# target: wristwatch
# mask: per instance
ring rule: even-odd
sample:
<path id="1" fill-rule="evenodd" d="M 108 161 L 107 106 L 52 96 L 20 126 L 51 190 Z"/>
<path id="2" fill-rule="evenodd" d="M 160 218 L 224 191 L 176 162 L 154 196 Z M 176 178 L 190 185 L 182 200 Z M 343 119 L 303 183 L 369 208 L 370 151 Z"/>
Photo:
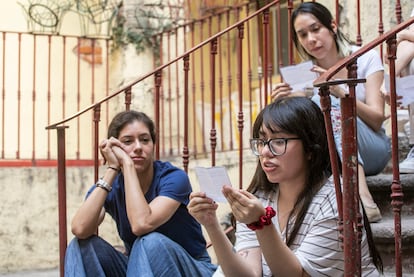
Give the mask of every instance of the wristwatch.
<path id="1" fill-rule="evenodd" d="M 101 178 L 99 178 L 99 180 L 95 183 L 96 187 L 98 187 L 102 188 L 108 192 L 108 193 L 112 190 L 112 186 L 107 183 L 106 181 Z"/>

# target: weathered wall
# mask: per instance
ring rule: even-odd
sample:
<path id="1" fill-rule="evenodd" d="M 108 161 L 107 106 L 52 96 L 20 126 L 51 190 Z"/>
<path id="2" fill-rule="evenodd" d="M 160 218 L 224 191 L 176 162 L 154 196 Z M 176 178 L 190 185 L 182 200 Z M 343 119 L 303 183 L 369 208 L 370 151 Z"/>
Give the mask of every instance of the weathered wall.
<path id="1" fill-rule="evenodd" d="M 58 208 L 57 168 L 0 168 L 0 273 L 20 271 L 30 269 L 40 269 L 55 268 L 59 266 Z M 85 193 L 94 182 L 93 177 L 93 167 L 67 167 L 67 220 L 69 228 L 71 219 L 77 209 L 83 201 Z M 236 157 L 236 153 L 228 153 L 224 156 L 220 156 L 217 165 L 222 165 L 228 168 L 230 178 L 234 186 L 238 186 L 238 164 L 231 161 L 232 157 Z M 120 245 L 122 244 L 117 235 L 116 227 L 108 215 L 99 230 L 100 235 L 112 243 Z M 249 181 L 256 164 L 256 158 L 247 150 L 244 168 L 244 184 L 247 185 Z M 189 174 L 194 190 L 198 190 L 198 181 L 191 170 L 196 166 L 209 166 L 209 160 L 190 161 L 190 170 Z M 226 204 L 220 204 L 219 214 L 220 218 L 229 210 Z M 178 159 L 171 162 L 181 167 L 182 161 Z M 68 227 L 68 241 L 74 237 Z"/>
<path id="2" fill-rule="evenodd" d="M 0 214 L 0 272 L 17 271 L 28 269 L 56 268 L 59 262 L 58 219 L 57 168 L 0 168 Z M 81 202 L 88 187 L 92 184 L 93 168 L 82 167 L 84 168 L 67 168 L 67 203 L 68 207 L 67 214 L 69 223 L 74 212 Z M 116 233 L 111 225 L 106 224 L 102 229 L 102 234 L 107 234 L 110 241 L 117 242 L 112 234 Z M 69 238 L 73 237 L 68 232 Z"/>

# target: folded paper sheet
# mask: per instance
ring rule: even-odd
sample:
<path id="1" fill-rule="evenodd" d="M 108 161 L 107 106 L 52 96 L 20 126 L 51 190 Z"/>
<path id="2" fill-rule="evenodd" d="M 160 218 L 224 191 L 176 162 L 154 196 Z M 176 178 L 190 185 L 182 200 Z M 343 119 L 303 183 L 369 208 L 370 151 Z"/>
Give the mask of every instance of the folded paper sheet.
<path id="1" fill-rule="evenodd" d="M 305 91 L 308 88 L 313 88 L 313 82 L 319 75 L 311 70 L 313 66 L 312 60 L 298 64 L 289 66 L 281 67 L 280 70 L 281 75 L 285 83 L 289 84 L 291 87 L 293 92 Z"/>
<path id="2" fill-rule="evenodd" d="M 223 194 L 221 190 L 224 185 L 230 185 L 231 187 L 231 182 L 228 175 L 225 167 L 219 166 L 214 167 L 207 167 L 209 168 L 201 167 L 195 167 L 195 171 L 200 187 L 200 191 L 205 192 L 207 196 L 211 198 L 217 202 L 225 202 L 227 201 Z"/>

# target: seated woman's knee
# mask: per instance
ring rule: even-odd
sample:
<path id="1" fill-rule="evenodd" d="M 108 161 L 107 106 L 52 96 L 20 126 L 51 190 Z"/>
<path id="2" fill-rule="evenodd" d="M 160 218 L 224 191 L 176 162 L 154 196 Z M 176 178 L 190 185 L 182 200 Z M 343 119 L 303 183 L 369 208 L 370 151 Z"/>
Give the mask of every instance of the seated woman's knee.
<path id="1" fill-rule="evenodd" d="M 160 233 L 156 232 L 152 232 L 148 234 L 141 237 L 137 238 L 134 244 L 134 248 L 138 243 L 139 245 L 147 250 L 155 250 L 159 249 L 160 245 L 165 245 L 170 239 L 167 238 L 167 237 Z"/>

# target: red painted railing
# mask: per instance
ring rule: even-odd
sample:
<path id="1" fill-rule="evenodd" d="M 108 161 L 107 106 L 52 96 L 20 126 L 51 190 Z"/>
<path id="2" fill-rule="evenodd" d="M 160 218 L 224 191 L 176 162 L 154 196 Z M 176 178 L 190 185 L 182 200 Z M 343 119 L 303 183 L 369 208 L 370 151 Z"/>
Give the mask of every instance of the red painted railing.
<path id="1" fill-rule="evenodd" d="M 53 152 L 51 139 L 54 135 L 47 131 L 46 152 L 40 153 L 36 137 L 39 127 L 36 101 L 44 101 L 39 99 L 37 68 L 40 64 L 33 55 L 32 91 L 33 103 L 31 120 L 33 129 L 31 155 L 22 156 L 23 107 L 20 103 L 22 89 L 20 85 L 23 81 L 18 79 L 16 90 L 17 124 L 17 144 L 13 148 L 15 154 L 6 153 L 5 122 L 8 118 L 5 114 L 5 104 L 8 97 L 5 62 L 7 54 L 7 41 L 9 34 L 3 33 L 3 73 L 2 84 L 3 100 L 1 160 L 21 160 L 28 159 L 33 166 L 57 159 L 59 190 L 59 223 L 61 274 L 66 243 L 66 175 L 65 168 L 70 160 L 85 160 L 94 165 L 96 180 L 98 176 L 99 157 L 97 145 L 110 116 L 118 110 L 110 108 L 122 96 L 125 103 L 122 109 L 137 108 L 136 100 L 143 96 L 138 86 L 152 78 L 154 111 L 151 115 L 155 120 L 160 136 L 160 142 L 156 150 L 157 159 L 180 155 L 183 161 L 183 168 L 187 170 L 191 159 L 209 157 L 213 166 L 218 152 L 236 151 L 239 163 L 239 186 L 243 187 L 243 149 L 247 148 L 246 140 L 256 113 L 267 103 L 271 83 L 279 80 L 277 68 L 295 62 L 295 54 L 288 25 L 281 19 L 283 11 L 288 21 L 295 2 L 290 0 L 284 6 L 279 1 L 275 1 L 262 8 L 246 3 L 236 7 L 226 7 L 218 12 L 179 26 L 175 29 L 160 35 L 160 53 L 162 64 L 153 70 L 109 94 L 109 50 L 108 41 L 101 42 L 104 46 L 103 65 L 98 68 L 95 61 L 96 56 L 91 56 L 90 81 L 86 86 L 91 91 L 85 104 L 84 83 L 79 68 L 83 66 L 82 57 L 78 53 L 77 74 L 77 102 L 64 105 L 56 112 L 53 100 L 56 90 L 53 86 L 54 75 L 52 50 L 54 37 L 46 35 L 47 60 L 41 64 L 46 64 L 45 124 L 48 130 L 57 129 L 57 153 Z M 329 134 L 328 87 L 336 81 L 330 81 L 331 77 L 342 68 L 352 65 L 358 57 L 370 49 L 378 47 L 382 54 L 382 44 L 388 41 L 391 82 L 391 105 L 393 164 L 392 202 L 395 220 L 396 275 L 401 277 L 401 224 L 402 188 L 399 180 L 396 117 L 394 60 L 395 56 L 395 34 L 413 22 L 407 21 L 383 35 L 382 1 L 378 1 L 379 9 L 378 38 L 369 43 L 351 56 L 343 60 L 318 79 L 317 83 L 321 88 L 322 102 Z M 353 205 L 357 192 L 349 188 L 356 188 L 355 168 L 349 167 L 343 170 L 344 184 L 343 194 L 338 192 L 339 209 L 341 218 L 351 223 L 343 225 L 344 247 L 346 258 L 346 276 L 358 275 L 358 233 L 361 229 L 353 230 L 351 226 L 360 226 L 360 215 L 351 218 L 347 211 L 357 209 Z M 62 58 L 60 102 L 66 103 L 67 95 L 64 84 L 69 82 L 66 67 L 67 60 Z M 353 89 L 344 101 L 344 116 L 355 119 Z M 355 38 L 356 44 L 362 44 L 360 6 L 358 0 Z M 18 33 L 18 78 L 22 75 L 21 38 L 29 34 Z M 103 95 L 97 95 L 95 77 L 98 69 L 102 75 L 97 79 L 104 80 Z M 90 153 L 81 153 L 81 146 L 84 141 L 91 141 Z M 86 140 L 80 141 L 83 126 L 92 122 L 92 130 L 87 128 Z M 395 10 L 397 22 L 401 22 L 401 6 L 397 0 Z M 339 188 L 339 166 L 333 163 L 335 182 Z M 355 154 L 355 148 L 344 147 L 344 157 Z M 63 53 L 67 52 L 69 37 L 63 37 Z M 339 19 L 339 1 L 334 1 L 335 13 Z M 350 133 L 349 138 L 353 137 L 354 125 L 343 131 Z M 335 153 L 333 140 L 330 140 L 331 154 Z M 34 53 L 42 47 L 33 43 Z M 64 120 L 58 121 L 51 118 L 57 115 Z M 342 82 L 352 84 L 355 80 L 351 79 Z M 354 71 L 350 70 L 349 76 L 353 77 Z M 64 147 L 70 141 L 71 148 Z M 69 110 L 69 105 L 77 111 Z M 39 38 L 35 34 L 34 42 Z M 91 46 L 96 45 L 93 39 Z M 353 145 L 349 142 L 343 145 Z"/>
<path id="2" fill-rule="evenodd" d="M 0 47 L 3 57 L 0 61 L 2 98 L 2 115 L 0 123 L 0 166 L 48 166 L 56 164 L 57 154 L 53 146 L 55 135 L 41 130 L 40 126 L 49 125 L 89 106 L 113 92 L 114 85 L 110 84 L 112 63 L 109 40 L 10 32 L 1 32 L 2 38 Z M 244 133 L 248 136 L 255 115 L 263 106 L 268 98 L 268 87 L 279 80 L 278 67 L 296 62 L 288 22 L 295 3 L 290 0 L 285 3 L 276 2 L 267 13 L 246 22 L 243 32 L 242 49 L 244 58 L 241 73 L 243 88 Z M 234 114 L 239 108 L 237 90 L 238 80 L 235 32 L 227 32 L 217 42 L 215 81 L 216 99 L 219 103 L 215 112 L 222 117 L 215 127 L 217 132 L 216 151 L 231 151 L 238 148 L 237 136 L 239 120 Z M 183 23 L 157 37 L 161 43 L 158 52 L 160 59 L 153 65 L 162 64 L 182 55 L 214 34 L 233 24 L 240 18 L 257 10 L 260 1 L 250 4 L 246 2 L 234 7 L 216 7 L 211 13 L 205 12 L 203 17 Z M 188 87 L 191 118 L 189 124 L 191 130 L 187 137 L 192 147 L 190 154 L 195 158 L 211 150 L 209 135 L 201 132 L 211 127 L 211 80 L 209 46 L 204 46 L 189 59 L 190 74 Z M 183 88 L 180 84 L 184 64 L 174 62 L 162 72 L 160 87 L 160 130 L 162 134 L 159 151 L 161 158 L 181 155 L 182 144 L 183 112 L 185 108 L 182 104 Z M 67 158 L 70 164 L 88 165 L 93 164 L 94 152 L 83 149 L 93 149 L 94 134 L 82 128 L 90 124 L 92 115 L 77 117 L 67 136 L 68 144 L 76 146 L 68 149 Z M 347 33 L 355 41 L 362 40 L 361 27 L 372 21 L 372 14 L 366 19 L 363 12 L 371 8 L 372 2 L 360 5 L 358 0 L 356 15 L 361 15 Z M 107 126 L 108 121 L 119 108 L 114 102 L 124 101 L 118 97 L 100 110 L 105 113 L 100 119 L 103 126 Z M 382 1 L 378 1 L 378 34 L 382 34 L 384 29 Z M 341 14 L 338 1 L 332 1 L 329 6 L 338 19 Z M 401 5 L 396 1 L 395 12 L 396 18 L 402 19 Z M 136 108 L 140 108 L 134 99 L 127 99 Z M 90 55 L 74 49 L 89 50 Z M 196 5 L 196 1 L 188 1 L 188 5 Z M 222 130 L 230 130 L 226 136 Z M 103 128 L 98 134 L 104 135 Z M 378 45 L 380 50 L 382 55 L 382 45 Z M 243 147 L 248 146 L 245 139 Z"/>
<path id="3" fill-rule="evenodd" d="M 210 143 L 208 150 L 204 138 L 206 137 L 204 131 L 207 125 L 204 119 L 205 113 L 202 113 L 201 130 L 202 149 L 194 148 L 193 158 L 200 154 L 205 155 L 209 151 L 211 158 L 211 166 L 216 164 L 215 156 L 217 149 L 216 110 L 215 112 L 217 73 L 216 75 L 218 45 L 218 41 L 235 36 L 230 41 L 222 43 L 232 51 L 231 47 L 235 47 L 236 82 L 233 81 L 233 75 L 228 75 L 228 97 L 226 104 L 232 106 L 236 101 L 238 111 L 236 120 L 230 119 L 230 128 L 232 128 L 232 122 L 237 122 L 236 128 L 238 132 L 237 145 L 233 145 L 234 140 L 231 136 L 231 148 L 227 147 L 219 150 L 237 150 L 240 165 L 243 164 L 244 137 L 245 115 L 243 104 L 244 95 L 252 92 L 245 92 L 243 85 L 243 78 L 245 74 L 243 49 L 245 25 L 249 26 L 253 20 L 262 15 L 266 18 L 270 8 L 279 2 L 275 1 L 254 12 L 249 13 L 249 5 L 239 6 L 234 9 L 236 18 L 240 17 L 243 8 L 247 17 L 234 24 L 225 28 L 196 45 L 178 57 L 167 62 L 109 95 L 69 117 L 48 126 L 48 130 L 57 129 L 58 133 L 57 137 L 59 168 L 58 172 L 59 190 L 60 246 L 60 256 L 61 274 L 63 274 L 64 255 L 67 241 L 66 226 L 66 196 L 66 183 L 65 170 L 61 167 L 65 165 L 66 126 L 73 120 L 77 120 L 89 112 L 93 112 L 93 139 L 95 178 L 98 178 L 99 159 L 98 154 L 98 143 L 101 124 L 100 119 L 102 114 L 101 106 L 121 94 L 124 94 L 125 110 L 131 109 L 132 101 L 132 92 L 136 86 L 150 77 L 154 78 L 154 112 L 153 116 L 160 138 L 161 143 L 156 149 L 156 157 L 159 158 L 161 153 L 165 154 L 166 139 L 173 135 L 169 133 L 170 128 L 164 128 L 169 121 L 164 115 L 165 109 L 169 110 L 167 116 L 173 115 L 168 100 L 163 95 L 165 89 L 163 88 L 165 72 L 169 72 L 170 68 L 175 66 L 183 69 L 183 76 L 182 91 L 179 97 L 184 100 L 175 103 L 180 107 L 175 112 L 183 111 L 182 121 L 184 126 L 182 133 L 178 135 L 183 147 L 182 151 L 183 165 L 184 170 L 188 171 L 188 166 L 190 159 L 190 135 L 194 135 L 193 142 L 197 143 L 199 134 L 190 133 L 191 114 L 197 113 L 198 108 L 196 98 L 201 97 L 201 110 L 206 109 L 207 104 L 210 103 L 210 113 L 211 121 L 209 137 Z M 209 46 L 209 62 L 208 67 L 210 71 L 208 96 L 206 92 L 207 87 L 203 70 L 205 62 L 203 52 Z M 264 41 L 269 41 L 269 34 L 268 27 L 259 27 Z M 194 66 L 191 70 L 196 71 L 197 62 L 201 65 L 200 69 L 201 75 L 197 76 L 195 72 L 190 77 L 190 65 Z M 243 173 L 241 165 L 239 171 L 239 186 L 242 187 Z M 194 89 L 195 79 L 200 79 L 200 90 Z M 229 71 L 234 64 L 228 56 Z M 253 116 L 251 114 L 248 126 L 252 125 Z M 192 92 L 190 88 L 190 82 L 192 76 L 193 83 Z M 169 148 L 177 150 L 177 143 Z M 269 65 L 271 62 L 264 60 L 263 65 Z M 230 17 L 231 8 L 225 11 Z M 263 25 L 268 25 L 268 20 L 263 20 Z M 178 66 L 179 61 L 183 61 L 183 67 Z M 237 96 L 237 100 L 232 100 L 233 94 Z M 220 132 L 226 134 L 224 126 Z M 234 93 L 232 87 L 235 82 L 236 86 Z M 265 81 L 265 92 L 268 88 Z M 248 106 L 252 109 L 252 101 Z M 194 107 L 190 114 L 190 106 Z M 268 52 L 266 43 L 266 47 L 261 46 Z M 267 99 L 262 99 L 264 105 Z M 219 100 L 223 101 L 222 94 Z M 180 116 L 176 121 L 181 121 Z M 169 92 L 169 86 L 165 90 Z M 167 79 L 167 84 L 171 80 Z M 260 86 L 259 91 L 263 91 Z M 195 61 L 197 57 L 199 61 Z M 235 115 L 231 114 L 231 118 Z"/>
<path id="4" fill-rule="evenodd" d="M 106 95 L 109 90 L 109 40 L 101 39 L 89 39 L 72 36 L 57 36 L 49 34 L 37 34 L 17 32 L 0 32 L 2 38 L 0 42 L 1 56 L 0 62 L 1 78 L 0 84 L 2 93 L 0 131 L 1 129 L 0 148 L 0 166 L 47 166 L 56 165 L 56 150 L 54 146 L 53 134 L 49 132 L 44 133 L 43 127 L 76 112 L 85 106 L 91 105 L 99 98 Z M 70 160 L 89 160 L 89 164 L 92 159 L 91 155 L 80 154 L 81 142 L 77 135 L 73 140 L 75 145 Z M 80 121 L 75 120 L 73 129 L 79 134 L 81 129 Z"/>
<path id="5" fill-rule="evenodd" d="M 350 88 L 349 95 L 341 100 L 342 120 L 343 123 L 348 122 L 348 124 L 342 124 L 343 132 L 343 157 L 353 157 L 356 159 L 343 159 L 346 160 L 356 160 L 357 152 L 355 140 L 356 124 L 356 112 L 355 85 L 363 80 L 356 79 L 356 60 L 363 54 L 381 44 L 387 42 L 387 55 L 390 74 L 391 115 L 392 163 L 393 180 L 391 188 L 391 196 L 394 215 L 395 255 L 395 270 L 396 276 L 402 276 L 402 271 L 401 248 L 402 244 L 401 229 L 401 210 L 403 203 L 403 194 L 399 171 L 397 111 L 397 102 L 395 82 L 396 34 L 410 25 L 414 23 L 414 17 L 402 23 L 401 23 L 390 31 L 382 35 L 364 46 L 356 52 L 340 61 L 315 81 L 315 86 L 320 87 L 320 93 L 322 97 L 321 104 L 329 126 L 330 120 L 330 115 L 329 86 L 341 83 L 347 83 Z M 352 211 L 359 211 L 357 175 L 357 168 L 356 164 L 344 163 L 342 168 L 343 184 L 343 212 L 340 217 L 343 224 L 344 250 L 346 259 L 345 270 L 345 276 L 356 276 L 360 275 L 360 267 L 354 265 L 360 265 L 360 247 L 359 242 L 361 227 L 361 215 Z M 335 74 L 345 67 L 348 69 L 348 75 L 349 79 L 340 81 L 336 80 L 330 81 Z M 339 171 L 337 164 L 333 169 L 337 187 L 339 187 Z M 334 152 L 335 148 L 330 145 L 330 153 Z M 330 133 L 332 128 L 327 128 Z M 354 226 L 358 226 L 357 230 Z"/>

